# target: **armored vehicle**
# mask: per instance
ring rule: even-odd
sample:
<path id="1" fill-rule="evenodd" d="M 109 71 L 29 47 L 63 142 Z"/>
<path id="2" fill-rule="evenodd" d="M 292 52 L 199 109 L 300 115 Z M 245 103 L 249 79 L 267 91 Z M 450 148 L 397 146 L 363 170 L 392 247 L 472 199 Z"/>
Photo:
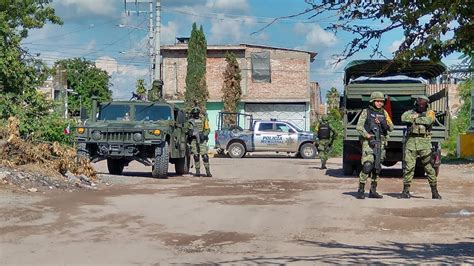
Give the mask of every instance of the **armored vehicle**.
<path id="1" fill-rule="evenodd" d="M 187 143 L 186 115 L 183 111 L 173 105 L 163 102 L 127 101 L 115 101 L 98 104 L 93 100 L 93 110 L 89 119 L 86 114 L 82 119 L 86 119 L 84 125 L 76 127 L 77 139 L 77 156 L 89 159 L 93 162 L 107 160 L 108 169 L 110 174 L 121 175 L 124 169 L 131 161 L 135 160 L 147 166 L 152 166 L 152 177 L 167 178 L 169 162 L 174 164 L 177 175 L 185 174 L 189 172 L 190 153 Z"/>
<path id="2" fill-rule="evenodd" d="M 315 158 L 317 154 L 317 150 L 314 142 L 318 139 L 313 132 L 306 132 L 289 122 L 275 119 L 267 120 L 254 120 L 252 115 L 237 113 L 232 113 L 220 112 L 219 117 L 218 129 L 215 133 L 216 149 L 222 152 L 227 152 L 230 157 L 235 158 L 243 158 L 247 152 L 266 152 L 270 151 L 279 152 L 295 153 L 301 157 L 307 159 Z M 229 116 L 233 117 L 233 123 L 227 123 Z"/>
<path id="3" fill-rule="evenodd" d="M 430 86 L 431 82 L 445 71 L 446 67 L 440 63 L 431 63 L 427 61 L 415 61 L 406 67 L 389 60 L 358 60 L 348 64 L 345 69 L 345 89 L 341 101 L 341 106 L 344 111 L 343 171 L 346 176 L 361 170 L 361 143 L 359 139 L 359 134 L 356 129 L 356 124 L 363 109 L 368 107 L 370 94 L 374 91 L 382 91 L 386 96 L 385 109 L 391 117 L 395 127 L 394 131 L 390 133 L 385 160 L 382 164 L 386 166 L 392 166 L 403 159 L 403 150 L 404 136 L 407 128 L 401 121 L 401 115 L 406 111 L 413 108 L 414 102 L 417 96 L 424 95 L 430 98 L 430 107 L 436 114 L 436 120 L 431 131 L 432 136 L 433 156 L 440 157 L 440 143 L 448 137 L 448 122 L 449 118 L 447 90 L 440 85 Z M 420 176 L 424 175 L 424 170 L 421 164 L 417 162 L 415 175 Z"/>

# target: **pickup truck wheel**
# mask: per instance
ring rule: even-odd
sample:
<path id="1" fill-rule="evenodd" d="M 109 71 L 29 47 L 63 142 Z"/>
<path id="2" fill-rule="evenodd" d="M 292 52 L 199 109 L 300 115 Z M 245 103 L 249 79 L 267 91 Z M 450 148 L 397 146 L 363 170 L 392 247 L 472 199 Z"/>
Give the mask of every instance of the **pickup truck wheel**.
<path id="1" fill-rule="evenodd" d="M 305 159 L 312 159 L 316 157 L 317 153 L 317 151 L 316 146 L 310 143 L 304 143 L 300 148 L 299 152 L 302 158 Z"/>
<path id="2" fill-rule="evenodd" d="M 240 158 L 244 157 L 246 152 L 245 148 L 241 143 L 235 142 L 229 146 L 228 151 L 229 156 L 233 158 Z"/>
<path id="3" fill-rule="evenodd" d="M 189 155 L 187 155 L 183 158 L 177 159 L 177 160 L 175 164 L 175 170 L 176 174 L 181 175 L 187 174 L 189 173 L 190 161 Z"/>
<path id="4" fill-rule="evenodd" d="M 152 167 L 152 176 L 155 178 L 159 178 L 163 179 L 167 178 L 169 161 L 168 144 L 169 143 L 165 142 L 163 147 L 157 147 L 155 150 L 155 154 L 154 163 Z M 157 155 L 159 154 L 159 149 L 162 149 L 161 155 Z"/>
<path id="5" fill-rule="evenodd" d="M 120 175 L 123 173 L 124 165 L 125 167 L 125 162 L 121 159 L 107 159 L 107 165 L 109 173 L 115 175 Z"/>
<path id="6" fill-rule="evenodd" d="M 89 161 L 90 159 L 90 154 L 88 150 L 87 151 L 86 143 L 79 143 L 77 146 L 76 154 L 77 154 L 76 158 L 78 162 L 81 160 L 85 160 Z"/>

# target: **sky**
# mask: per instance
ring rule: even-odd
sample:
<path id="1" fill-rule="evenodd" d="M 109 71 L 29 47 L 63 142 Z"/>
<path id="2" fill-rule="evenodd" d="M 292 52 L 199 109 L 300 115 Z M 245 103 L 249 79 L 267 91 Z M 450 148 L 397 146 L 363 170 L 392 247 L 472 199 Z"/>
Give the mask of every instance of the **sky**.
<path id="1" fill-rule="evenodd" d="M 341 93 L 343 89 L 343 71 L 346 64 L 352 60 L 369 58 L 370 50 L 361 52 L 335 66 L 333 55 L 342 52 L 346 43 L 352 39 L 348 33 L 335 34 L 323 29 L 335 20 L 333 15 L 325 14 L 309 19 L 309 14 L 287 19 L 279 20 L 263 30 L 274 18 L 297 14 L 311 7 L 302 0 L 161 0 L 161 45 L 174 44 L 176 37 L 189 37 L 193 22 L 203 26 L 208 45 L 217 45 L 246 43 L 304 50 L 318 53 L 310 68 L 310 80 L 319 83 L 322 89 L 323 98 L 330 87 L 336 87 Z M 125 9 L 124 0 L 52 0 L 57 13 L 64 21 L 63 26 L 48 24 L 41 29 L 31 30 L 28 37 L 23 42 L 24 47 L 50 65 L 61 59 L 80 57 L 95 62 L 97 66 L 105 70 L 110 74 L 114 99 L 129 99 L 135 87 L 136 80 L 142 78 L 148 81 L 149 75 L 149 63 L 147 39 L 148 14 L 135 12 L 135 0 L 130 0 Z M 382 38 L 380 47 L 384 56 L 390 58 L 402 40 L 402 32 L 392 32 Z M 459 55 L 453 55 L 442 61 L 448 66 L 457 63 Z"/>

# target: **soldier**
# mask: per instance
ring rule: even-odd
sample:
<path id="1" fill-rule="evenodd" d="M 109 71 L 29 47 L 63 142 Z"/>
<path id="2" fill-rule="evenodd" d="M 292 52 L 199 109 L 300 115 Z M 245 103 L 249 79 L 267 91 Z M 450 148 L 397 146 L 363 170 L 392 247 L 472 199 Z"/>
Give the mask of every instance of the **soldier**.
<path id="1" fill-rule="evenodd" d="M 323 115 L 320 122 L 319 121 L 318 130 L 318 138 L 317 147 L 319 156 L 321 160 L 321 169 L 327 169 L 326 167 L 326 163 L 328 159 L 329 152 L 332 146 L 336 133 L 330 125 L 329 120 L 327 115 Z"/>
<path id="2" fill-rule="evenodd" d="M 437 179 L 435 170 L 431 164 L 432 149 L 431 138 L 431 129 L 435 119 L 435 113 L 431 110 L 427 110 L 429 102 L 429 98 L 425 96 L 418 96 L 415 102 L 415 106 L 413 110 L 409 110 L 402 114 L 401 121 L 408 124 L 408 134 L 405 145 L 404 156 L 404 160 L 405 166 L 403 170 L 403 190 L 401 194 L 401 198 L 410 198 L 409 190 L 414 173 L 417 156 L 419 156 L 422 164 L 427 175 L 429 184 L 430 185 L 433 199 L 440 199 L 442 198 L 437 189 Z"/>
<path id="3" fill-rule="evenodd" d="M 190 127 L 191 147 L 191 152 L 193 155 L 195 163 L 196 172 L 195 176 L 200 176 L 200 154 L 203 160 L 206 172 L 206 177 L 212 177 L 210 170 L 207 141 L 208 141 L 208 136 L 210 132 L 209 124 L 208 120 L 207 115 L 201 115 L 201 111 L 198 107 L 194 107 L 190 113 L 191 117 L 190 122 Z"/>
<path id="4" fill-rule="evenodd" d="M 375 141 L 375 135 L 374 128 L 379 130 L 381 138 L 380 148 L 381 152 L 380 161 L 383 161 L 385 154 L 385 147 L 388 142 L 388 132 L 393 130 L 394 126 L 390 117 L 383 107 L 385 99 L 383 92 L 372 92 L 370 96 L 370 103 L 368 108 L 362 111 L 358 121 L 356 129 L 361 134 L 362 148 L 362 155 L 361 157 L 362 169 L 359 176 L 359 188 L 357 194 L 357 199 L 365 199 L 364 191 L 366 181 L 371 173 L 372 182 L 369 194 L 369 198 L 382 198 L 383 196 L 376 192 L 379 175 L 374 171 L 375 165 L 374 151 L 373 149 L 377 144 Z"/>

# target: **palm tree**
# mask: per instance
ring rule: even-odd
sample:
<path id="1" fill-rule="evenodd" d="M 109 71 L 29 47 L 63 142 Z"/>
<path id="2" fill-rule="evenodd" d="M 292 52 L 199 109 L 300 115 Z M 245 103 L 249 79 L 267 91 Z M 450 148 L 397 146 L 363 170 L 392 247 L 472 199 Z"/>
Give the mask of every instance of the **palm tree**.
<path id="1" fill-rule="evenodd" d="M 332 87 L 327 93 L 326 95 L 328 108 L 328 111 L 333 109 L 337 109 L 339 107 L 340 95 L 338 91 L 335 87 Z"/>

